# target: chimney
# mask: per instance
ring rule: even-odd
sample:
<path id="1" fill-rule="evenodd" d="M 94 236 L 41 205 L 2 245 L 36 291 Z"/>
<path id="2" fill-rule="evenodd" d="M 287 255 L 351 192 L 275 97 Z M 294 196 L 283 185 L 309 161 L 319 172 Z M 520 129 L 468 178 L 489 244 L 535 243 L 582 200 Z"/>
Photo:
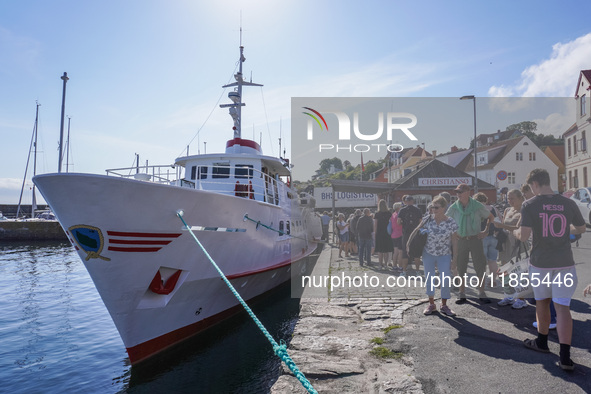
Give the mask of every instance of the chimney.
<path id="1" fill-rule="evenodd" d="M 451 152 L 457 152 L 458 150 L 457 145 L 456 147 L 455 145 L 451 147 Z"/>
<path id="2" fill-rule="evenodd" d="M 437 151 L 435 150 L 432 151 L 432 156 L 435 157 L 437 156 Z"/>

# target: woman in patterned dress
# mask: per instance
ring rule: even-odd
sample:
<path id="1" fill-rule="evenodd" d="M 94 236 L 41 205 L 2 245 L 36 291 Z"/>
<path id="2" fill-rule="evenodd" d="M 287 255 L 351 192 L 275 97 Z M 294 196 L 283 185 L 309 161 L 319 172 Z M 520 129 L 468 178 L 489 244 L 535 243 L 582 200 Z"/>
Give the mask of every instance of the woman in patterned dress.
<path id="1" fill-rule="evenodd" d="M 437 196 L 432 202 L 432 214 L 424 220 L 424 225 L 428 233 L 427 242 L 422 257 L 427 284 L 426 289 L 426 293 L 429 298 L 429 303 L 423 313 L 428 315 L 436 311 L 437 307 L 434 300 L 435 287 L 433 281 L 435 277 L 435 267 L 437 266 L 440 275 L 441 297 L 441 313 L 450 316 L 457 315 L 447 305 L 447 300 L 451 298 L 451 289 L 450 291 L 452 277 L 451 270 L 451 255 L 452 235 L 458 230 L 458 226 L 454 219 L 445 215 L 447 204 L 446 199 L 441 196 Z"/>

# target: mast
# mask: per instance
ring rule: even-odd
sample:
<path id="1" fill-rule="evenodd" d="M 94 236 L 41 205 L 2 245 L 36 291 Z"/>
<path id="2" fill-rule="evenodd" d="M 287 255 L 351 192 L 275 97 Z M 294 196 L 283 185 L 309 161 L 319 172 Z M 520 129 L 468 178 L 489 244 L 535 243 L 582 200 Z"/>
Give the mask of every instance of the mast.
<path id="1" fill-rule="evenodd" d="M 234 122 L 233 131 L 234 129 L 234 138 L 241 138 L 241 108 L 246 105 L 242 101 L 242 87 L 245 86 L 264 86 L 263 85 L 245 81 L 243 77 L 243 64 L 246 59 L 243 54 L 244 48 L 242 45 L 242 29 L 240 29 L 240 50 L 239 67 L 238 71 L 234 76 L 236 82 L 222 86 L 224 88 L 231 87 L 235 87 L 234 91 L 228 93 L 228 97 L 234 102 L 231 104 L 221 104 L 220 108 L 229 108 L 229 113 Z"/>
<path id="2" fill-rule="evenodd" d="M 60 133 L 59 154 L 58 169 L 58 173 L 61 173 L 62 169 L 63 153 L 63 138 L 64 124 L 65 108 L 66 88 L 66 84 L 69 79 L 67 76 L 67 72 L 65 72 L 61 78 L 63 81 L 63 88 L 62 101 L 61 114 Z"/>
<path id="3" fill-rule="evenodd" d="M 72 117 L 68 116 L 68 128 L 67 133 L 66 152 L 66 173 L 70 172 L 69 171 L 69 161 L 70 141 L 70 124 L 71 118 Z"/>
<path id="4" fill-rule="evenodd" d="M 38 115 L 40 103 L 36 103 L 36 113 L 34 131 L 34 150 L 33 173 L 33 177 L 36 176 L 37 152 L 38 130 Z M 37 208 L 36 200 L 35 185 L 33 182 L 32 195 L 31 218 L 34 218 L 35 211 Z"/>
<path id="5" fill-rule="evenodd" d="M 34 147 L 34 176 L 36 172 L 36 164 L 37 142 L 38 116 L 40 103 L 36 102 L 36 112 L 35 121 L 34 125 L 33 132 L 31 139 L 30 147 L 28 156 L 20 194 L 18 203 L 17 208 L 16 218 L 19 217 L 23 194 L 27 175 L 28 169 L 31 153 L 32 148 Z M 36 209 L 35 186 L 33 184 L 32 195 L 32 199 L 31 216 L 34 217 L 34 210 Z"/>

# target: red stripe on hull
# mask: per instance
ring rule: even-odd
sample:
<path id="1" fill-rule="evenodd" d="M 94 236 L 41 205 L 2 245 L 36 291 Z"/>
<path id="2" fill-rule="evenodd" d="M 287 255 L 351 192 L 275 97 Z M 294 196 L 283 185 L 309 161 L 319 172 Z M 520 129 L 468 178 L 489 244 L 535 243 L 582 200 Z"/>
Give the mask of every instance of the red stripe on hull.
<path id="1" fill-rule="evenodd" d="M 243 310 L 242 306 L 239 304 L 215 315 L 190 325 L 181 328 L 130 348 L 126 348 L 131 364 L 133 365 L 149 358 L 197 334 Z"/>
<path id="2" fill-rule="evenodd" d="M 120 244 L 141 245 L 167 245 L 173 241 L 169 240 L 129 240 L 113 239 L 109 239 L 109 243 L 112 244 Z"/>
<path id="3" fill-rule="evenodd" d="M 242 305 L 238 304 L 217 314 L 209 317 L 203 320 L 175 330 L 156 338 L 147 341 L 130 348 L 126 348 L 132 365 L 136 364 L 153 356 L 195 335 L 243 310 Z M 275 270 L 287 266 L 291 264 L 291 260 L 288 262 L 284 262 L 268 268 L 261 270 L 229 276 L 228 279 L 241 277 L 251 275 L 262 272 Z M 279 285 L 263 293 L 246 301 L 250 302 L 254 302 L 261 297 L 265 296 L 269 292 L 275 290 Z M 299 259 L 293 259 L 294 263 Z M 299 256 L 301 258 L 306 256 Z"/>
<path id="4" fill-rule="evenodd" d="M 291 264 L 291 260 L 288 260 L 275 265 L 256 270 L 248 271 L 236 274 L 226 276 L 228 280 L 237 279 L 243 277 L 250 276 L 256 274 L 262 273 L 273 270 L 281 268 L 287 266 Z"/>
<path id="5" fill-rule="evenodd" d="M 167 237 L 175 238 L 179 237 L 182 233 L 152 233 L 130 232 L 108 231 L 107 230 L 107 234 L 111 236 L 130 237 L 136 237 L 159 238 L 169 238 Z"/>
<path id="6" fill-rule="evenodd" d="M 135 248 L 131 247 L 120 247 L 110 246 L 109 245 L 108 250 L 112 251 L 123 252 L 154 252 L 158 251 L 162 248 L 160 247 L 139 247 Z"/>
<path id="7" fill-rule="evenodd" d="M 271 266 L 256 270 L 248 271 L 236 274 L 228 275 L 226 277 L 231 280 L 232 279 L 237 279 L 239 278 L 274 270 L 290 265 L 292 261 L 298 261 L 307 255 L 303 254 L 293 259 L 287 260 L 283 262 Z"/>

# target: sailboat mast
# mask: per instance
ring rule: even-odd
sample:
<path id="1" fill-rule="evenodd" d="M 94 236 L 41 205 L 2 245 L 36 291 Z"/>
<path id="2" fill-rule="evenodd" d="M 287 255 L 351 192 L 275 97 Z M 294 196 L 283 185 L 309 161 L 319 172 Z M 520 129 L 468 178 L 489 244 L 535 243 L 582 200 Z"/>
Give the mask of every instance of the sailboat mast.
<path id="1" fill-rule="evenodd" d="M 33 172 L 33 178 L 36 174 L 37 156 L 38 127 L 38 119 L 39 107 L 40 105 L 37 101 L 36 106 L 36 113 L 34 131 L 34 149 Z M 35 184 L 33 184 L 32 193 L 31 217 L 34 218 L 35 211 L 37 207 L 36 203 Z"/>
<path id="2" fill-rule="evenodd" d="M 30 159 L 31 153 L 33 149 L 33 143 L 35 147 L 34 149 L 35 155 L 34 161 L 36 166 L 36 149 L 37 139 L 38 117 L 38 113 L 40 104 L 36 101 L 36 114 L 33 132 L 31 139 L 29 151 L 24 175 L 21 190 L 17 207 L 16 218 L 19 218 L 21 204 L 27 176 Z M 35 195 L 34 191 L 35 186 L 33 186 L 32 215 L 35 208 L 36 203 L 35 202 Z"/>
<path id="3" fill-rule="evenodd" d="M 59 154 L 58 169 L 58 173 L 62 173 L 63 150 L 63 136 L 64 126 L 65 108 L 66 88 L 66 84 L 69 79 L 66 72 L 64 72 L 63 76 L 60 77 L 63 81 L 63 88 L 62 101 L 61 114 L 60 133 Z"/>

